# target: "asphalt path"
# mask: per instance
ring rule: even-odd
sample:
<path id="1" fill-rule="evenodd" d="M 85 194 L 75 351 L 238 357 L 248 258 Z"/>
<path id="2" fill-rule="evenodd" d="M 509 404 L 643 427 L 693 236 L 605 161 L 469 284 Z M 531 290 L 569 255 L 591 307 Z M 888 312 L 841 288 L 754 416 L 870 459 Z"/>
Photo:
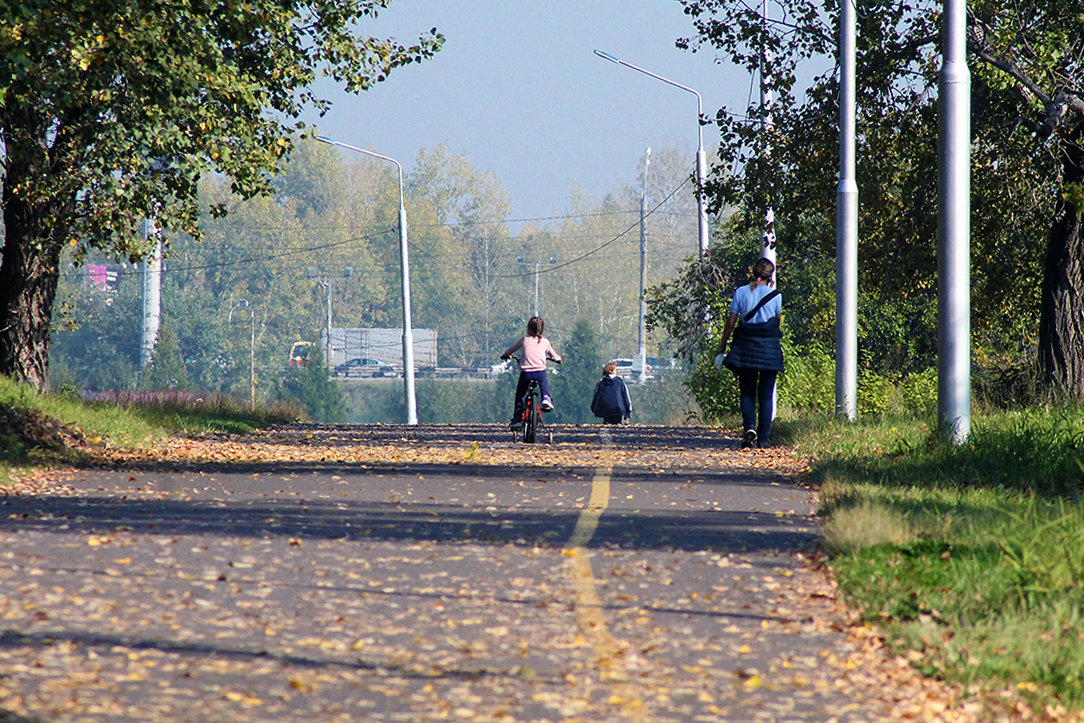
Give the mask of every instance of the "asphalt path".
<path id="1" fill-rule="evenodd" d="M 896 696 L 861 685 L 861 647 L 842 627 L 824 574 L 809 562 L 819 534 L 812 494 L 768 452 L 739 451 L 737 440 L 715 429 L 558 427 L 552 444 L 515 445 L 499 426 L 391 426 L 296 426 L 230 444 L 196 443 L 185 453 L 154 453 L 104 469 L 71 469 L 54 491 L 0 497 L 0 720 L 311 721 L 565 721 L 874 720 L 888 717 Z"/>

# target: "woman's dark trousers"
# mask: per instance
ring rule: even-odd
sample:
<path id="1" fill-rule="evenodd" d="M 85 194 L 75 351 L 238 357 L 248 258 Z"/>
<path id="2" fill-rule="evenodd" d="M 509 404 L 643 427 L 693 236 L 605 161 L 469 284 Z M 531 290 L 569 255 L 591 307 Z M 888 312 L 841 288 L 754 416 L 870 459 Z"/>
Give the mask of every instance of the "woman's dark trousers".
<path id="1" fill-rule="evenodd" d="M 769 443 L 772 422 L 774 415 L 774 395 L 777 372 L 773 370 L 741 369 L 736 372 L 738 378 L 740 398 L 740 405 L 743 422 L 743 430 L 756 430 L 758 446 L 765 446 Z M 759 425 L 757 411 L 759 405 Z"/>

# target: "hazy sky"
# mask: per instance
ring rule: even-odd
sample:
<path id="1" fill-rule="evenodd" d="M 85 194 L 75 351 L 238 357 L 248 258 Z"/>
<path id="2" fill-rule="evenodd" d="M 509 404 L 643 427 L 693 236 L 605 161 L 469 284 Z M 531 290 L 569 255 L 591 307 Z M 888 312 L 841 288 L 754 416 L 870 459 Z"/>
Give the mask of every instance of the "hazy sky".
<path id="1" fill-rule="evenodd" d="M 356 97 L 334 88 L 327 93 L 335 105 L 323 119 L 314 119 L 324 135 L 396 158 L 409 170 L 420 149 L 447 143 L 450 153 L 468 156 L 476 167 L 494 171 L 512 199 L 512 218 L 542 218 L 564 208 L 574 182 L 594 199 L 636 181 L 638 162 L 646 147 L 686 149 L 691 173 L 697 144 L 696 96 L 593 54 L 596 48 L 700 92 L 705 114 L 712 117 L 721 105 L 743 110 L 750 96 L 750 75 L 729 65 L 717 64 L 711 49 L 693 53 L 675 48 L 675 39 L 693 35 L 692 23 L 677 0 L 396 0 L 361 32 L 410 42 L 433 26 L 446 36 L 444 48 L 432 60 L 395 70 L 386 82 Z M 702 128 L 710 163 L 717 136 L 713 125 Z"/>

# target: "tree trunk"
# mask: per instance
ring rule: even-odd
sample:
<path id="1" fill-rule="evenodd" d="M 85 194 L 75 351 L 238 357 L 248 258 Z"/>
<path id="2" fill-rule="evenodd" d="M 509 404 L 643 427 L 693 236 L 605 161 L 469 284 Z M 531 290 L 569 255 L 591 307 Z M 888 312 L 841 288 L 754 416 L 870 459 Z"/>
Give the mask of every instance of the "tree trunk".
<path id="1" fill-rule="evenodd" d="M 1084 236 L 1082 232 L 1083 209 L 1073 201 L 1074 194 L 1070 193 L 1058 200 L 1053 225 L 1049 235 L 1042 289 L 1039 334 L 1039 363 L 1041 379 L 1048 390 L 1074 401 L 1084 400 Z M 1084 184 L 1084 150 L 1080 145 L 1084 138 L 1084 125 L 1077 127 L 1065 145 L 1062 189 L 1069 189 L 1074 184 Z"/>
<path id="2" fill-rule="evenodd" d="M 29 207 L 9 191 L 16 183 L 10 171 L 3 190 L 4 225 L 5 235 L 0 266 L 0 373 L 28 383 L 40 391 L 47 387 L 51 318 L 59 276 L 59 261 L 62 244 L 56 240 L 59 230 L 51 226 L 49 219 L 61 217 L 47 210 Z"/>

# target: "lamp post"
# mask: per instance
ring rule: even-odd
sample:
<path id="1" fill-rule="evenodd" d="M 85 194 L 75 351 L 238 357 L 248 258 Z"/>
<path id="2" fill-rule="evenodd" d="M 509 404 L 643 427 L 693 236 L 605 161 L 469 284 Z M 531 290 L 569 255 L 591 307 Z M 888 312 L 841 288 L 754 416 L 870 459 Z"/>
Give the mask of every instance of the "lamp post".
<path id="1" fill-rule="evenodd" d="M 856 176 L 856 9 L 851 0 L 842 0 L 840 14 L 840 40 L 839 45 L 840 65 L 839 94 L 840 116 L 839 175 L 837 187 L 836 248 L 836 414 L 852 422 L 857 419 L 857 306 L 858 284 L 858 190 Z"/>
<path id="2" fill-rule="evenodd" d="M 535 260 L 534 265 L 534 316 L 539 316 L 539 278 L 541 263 Z M 521 266 L 530 267 L 526 254 L 522 253 L 517 255 L 517 263 Z M 549 254 L 549 258 L 548 262 L 550 267 L 557 266 L 557 254 Z"/>
<path id="3" fill-rule="evenodd" d="M 640 274 L 639 297 L 638 340 L 637 362 L 639 369 L 639 379 L 641 386 L 646 383 L 646 259 L 646 233 L 645 222 L 647 198 L 647 183 L 651 149 L 647 148 L 645 152 L 644 174 L 640 202 Z"/>
<path id="4" fill-rule="evenodd" d="M 315 267 L 308 267 L 306 275 L 317 284 L 322 286 L 327 290 L 326 318 L 325 361 L 330 371 L 332 367 L 332 361 L 333 345 L 332 340 L 333 318 L 332 304 L 333 298 L 333 288 L 332 284 L 334 280 L 325 274 L 321 274 Z M 351 278 L 353 269 L 350 265 L 343 268 L 342 277 L 346 281 Z"/>
<path id="5" fill-rule="evenodd" d="M 332 303 L 332 287 L 330 279 L 319 276 L 315 267 L 309 267 L 306 274 L 316 283 L 324 287 L 327 292 L 326 317 L 325 362 L 330 368 L 332 363 L 331 357 Z"/>
<path id="6" fill-rule="evenodd" d="M 411 320 L 411 298 L 408 247 L 407 222 L 404 203 L 403 182 L 403 173 L 401 164 L 393 158 L 358 147 L 346 144 L 321 136 L 315 136 L 318 141 L 393 163 L 398 171 L 400 205 L 399 210 L 399 226 L 401 265 L 401 277 L 403 316 L 403 333 L 402 338 L 404 374 L 404 394 L 407 420 L 407 424 L 414 425 L 418 423 L 416 405 L 413 347 Z"/>
<path id="7" fill-rule="evenodd" d="M 594 54 L 604 59 L 632 69 L 668 84 L 691 93 L 695 95 L 697 100 L 697 120 L 698 142 L 696 158 L 696 173 L 697 185 L 696 192 L 698 212 L 698 229 L 699 255 L 703 256 L 709 245 L 709 235 L 704 188 L 706 181 L 706 158 L 703 143 L 703 135 L 700 121 L 702 114 L 702 97 L 696 90 L 634 65 L 605 52 L 594 50 Z"/>
<path id="8" fill-rule="evenodd" d="M 971 129 L 970 106 L 970 73 L 967 65 L 966 28 L 967 0 L 945 0 L 942 21 L 942 63 L 939 73 L 939 146 L 938 279 L 939 297 L 938 320 L 938 414 L 940 431 L 953 443 L 960 445 L 970 436 L 970 145 Z"/>
<path id="9" fill-rule="evenodd" d="M 246 299 L 240 299 L 236 303 L 232 303 L 228 313 L 228 324 L 232 322 L 232 317 L 233 311 L 237 308 L 248 308 L 250 312 L 250 408 L 255 408 L 255 389 L 254 366 L 254 309 Z"/>

